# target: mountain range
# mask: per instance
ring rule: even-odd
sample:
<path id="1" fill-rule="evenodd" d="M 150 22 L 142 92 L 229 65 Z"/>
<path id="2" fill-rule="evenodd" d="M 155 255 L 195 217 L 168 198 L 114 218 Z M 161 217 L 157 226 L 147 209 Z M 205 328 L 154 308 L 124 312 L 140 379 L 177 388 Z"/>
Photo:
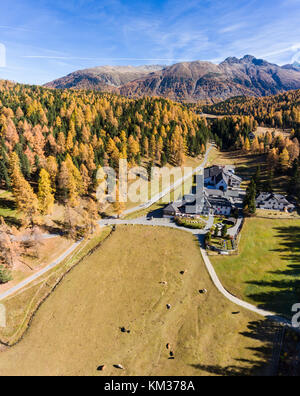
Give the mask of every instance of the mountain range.
<path id="1" fill-rule="evenodd" d="M 299 62 L 295 62 L 292 64 L 288 64 L 284 66 L 283 67 L 283 68 L 288 69 L 299 71 L 300 71 L 300 64 Z"/>
<path id="2" fill-rule="evenodd" d="M 67 76 L 46 84 L 45 87 L 63 89 L 69 88 L 80 89 L 93 89 L 108 92 L 114 92 L 129 97 L 160 96 L 181 102 L 195 102 L 200 101 L 215 102 L 238 96 L 264 96 L 277 94 L 286 91 L 300 88 L 300 66 L 297 62 L 292 65 L 279 66 L 247 54 L 242 58 L 230 57 L 218 65 L 210 62 L 200 61 L 178 63 L 170 66 L 163 66 L 159 65 L 134 67 L 130 66 L 103 66 L 74 72 Z"/>

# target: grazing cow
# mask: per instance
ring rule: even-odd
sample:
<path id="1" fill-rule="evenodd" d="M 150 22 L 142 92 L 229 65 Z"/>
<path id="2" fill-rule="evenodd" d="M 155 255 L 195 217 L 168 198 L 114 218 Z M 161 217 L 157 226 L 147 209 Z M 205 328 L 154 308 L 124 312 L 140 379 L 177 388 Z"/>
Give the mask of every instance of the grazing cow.
<path id="1" fill-rule="evenodd" d="M 124 367 L 120 364 L 114 365 L 115 368 L 122 370 L 124 370 Z"/>
<path id="2" fill-rule="evenodd" d="M 120 329 L 122 333 L 125 333 L 130 334 L 131 332 L 131 331 L 126 329 L 125 327 L 121 327 Z"/>
<path id="3" fill-rule="evenodd" d="M 106 367 L 105 365 L 102 365 L 98 367 L 97 370 L 98 371 L 103 371 L 107 368 Z"/>
<path id="4" fill-rule="evenodd" d="M 171 309 L 171 305 L 169 304 L 167 304 L 167 309 L 170 310 Z"/>

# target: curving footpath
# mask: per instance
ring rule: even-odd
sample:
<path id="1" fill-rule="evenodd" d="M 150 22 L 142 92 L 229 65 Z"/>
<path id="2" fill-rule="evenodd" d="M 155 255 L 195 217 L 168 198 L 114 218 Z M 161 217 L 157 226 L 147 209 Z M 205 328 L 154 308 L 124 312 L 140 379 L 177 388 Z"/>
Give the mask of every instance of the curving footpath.
<path id="1" fill-rule="evenodd" d="M 277 322 L 285 326 L 292 327 L 292 325 L 290 321 L 275 314 L 275 313 L 263 310 L 256 307 L 255 306 L 241 300 L 231 294 L 225 289 L 221 283 L 209 258 L 206 251 L 202 248 L 200 248 L 203 259 L 206 267 L 213 282 L 216 287 L 223 295 L 225 297 L 232 302 L 237 305 L 243 308 L 253 312 L 259 315 Z M 300 328 L 299 331 L 300 333 Z"/>

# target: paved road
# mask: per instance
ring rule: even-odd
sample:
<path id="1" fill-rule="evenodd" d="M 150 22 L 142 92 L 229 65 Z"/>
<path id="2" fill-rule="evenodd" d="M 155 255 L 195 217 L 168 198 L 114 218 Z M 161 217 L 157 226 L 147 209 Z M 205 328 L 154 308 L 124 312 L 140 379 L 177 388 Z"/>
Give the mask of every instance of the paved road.
<path id="1" fill-rule="evenodd" d="M 228 234 L 233 237 L 235 238 L 237 235 L 238 231 L 241 226 L 243 221 L 243 217 L 239 217 L 237 220 L 237 221 L 234 227 L 233 227 L 228 230 Z"/>
<path id="2" fill-rule="evenodd" d="M 209 215 L 209 218 L 206 224 L 205 231 L 206 229 L 206 232 L 210 230 L 211 230 L 211 229 L 214 225 L 214 217 L 213 215 Z"/>
<path id="3" fill-rule="evenodd" d="M 183 228 L 179 226 L 170 219 L 158 218 L 151 219 L 146 217 L 141 217 L 141 218 L 130 220 L 113 219 L 105 220 L 101 220 L 98 222 L 101 227 L 103 226 L 120 225 L 135 225 L 152 226 L 156 226 L 172 228 L 178 229 L 182 230 Z M 184 228 L 185 231 L 187 231 L 195 235 L 205 235 L 207 231 L 203 230 L 192 229 Z"/>
<path id="4" fill-rule="evenodd" d="M 1 301 L 10 296 L 37 279 L 42 275 L 44 274 L 55 267 L 59 264 L 69 255 L 77 248 L 82 241 L 79 241 L 75 243 L 65 252 L 57 259 L 55 261 L 36 273 L 26 279 L 10 289 L 0 295 L 0 301 Z"/>
<path id="5" fill-rule="evenodd" d="M 189 179 L 195 174 L 201 170 L 205 167 L 208 161 L 208 158 L 211 151 L 211 150 L 215 147 L 211 144 L 207 150 L 202 163 L 196 168 L 194 170 L 183 177 L 179 179 L 173 184 L 168 187 L 161 192 L 157 194 L 153 197 L 147 202 L 145 203 L 130 209 L 124 211 L 122 215 L 123 216 L 125 216 L 148 208 L 158 201 L 166 195 L 177 188 L 182 184 Z"/>
<path id="6" fill-rule="evenodd" d="M 24 236 L 20 236 L 22 237 L 16 236 L 12 236 L 11 238 L 16 241 L 26 242 L 28 241 L 32 241 L 34 238 L 30 235 L 26 235 Z M 43 240 L 47 240 L 56 238 L 62 236 L 59 234 L 49 234 L 43 233 L 45 234 L 41 234 L 41 239 Z"/>

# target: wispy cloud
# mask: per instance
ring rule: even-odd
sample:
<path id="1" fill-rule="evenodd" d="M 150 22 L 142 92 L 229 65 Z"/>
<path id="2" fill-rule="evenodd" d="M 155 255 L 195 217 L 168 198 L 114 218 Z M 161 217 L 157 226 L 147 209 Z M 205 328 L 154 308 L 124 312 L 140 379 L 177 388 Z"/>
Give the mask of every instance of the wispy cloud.
<path id="1" fill-rule="evenodd" d="M 0 25 L 0 29 L 10 30 L 14 31 L 31 32 L 35 32 L 31 29 L 30 29 L 23 27 L 14 26 Z"/>
<path id="2" fill-rule="evenodd" d="M 297 43 L 287 47 L 286 48 L 282 48 L 269 53 L 266 53 L 265 55 L 266 57 L 270 57 L 286 53 L 291 52 L 298 52 L 300 49 L 300 43 Z"/>
<path id="3" fill-rule="evenodd" d="M 220 29 L 219 31 L 221 34 L 224 33 L 230 33 L 235 32 L 246 26 L 244 23 L 239 23 L 231 25 L 230 25 Z"/>

